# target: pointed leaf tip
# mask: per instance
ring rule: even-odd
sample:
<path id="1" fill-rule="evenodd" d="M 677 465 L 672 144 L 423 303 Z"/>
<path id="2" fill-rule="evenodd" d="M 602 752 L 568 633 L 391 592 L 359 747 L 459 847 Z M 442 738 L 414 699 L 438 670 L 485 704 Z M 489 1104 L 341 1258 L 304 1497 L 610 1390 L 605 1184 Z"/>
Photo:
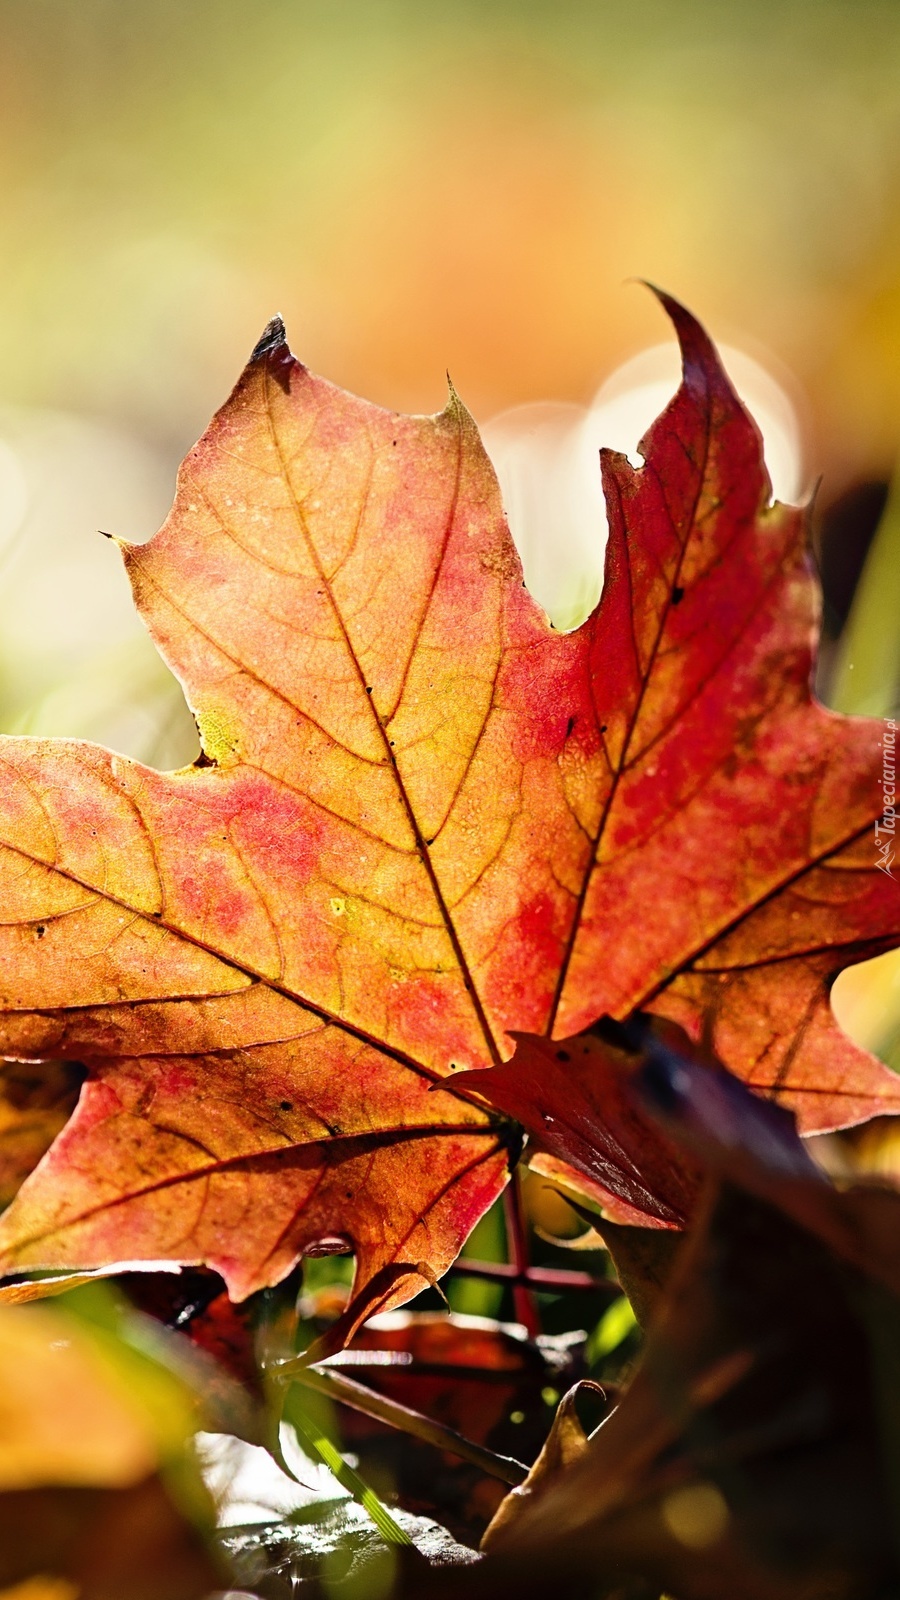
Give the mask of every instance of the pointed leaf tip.
<path id="1" fill-rule="evenodd" d="M 684 381 L 689 384 L 693 375 L 699 373 L 704 388 L 711 378 L 722 381 L 733 395 L 733 388 L 725 372 L 713 341 L 702 324 L 679 300 L 648 280 L 640 280 L 657 299 L 673 324 L 681 351 Z"/>
<path id="2" fill-rule="evenodd" d="M 453 417 L 461 426 L 469 426 L 478 434 L 478 429 L 474 418 L 456 389 L 449 371 L 446 371 L 446 377 L 448 390 L 447 399 L 442 415 L 446 417 Z"/>
<path id="3" fill-rule="evenodd" d="M 100 536 L 115 544 L 121 552 L 126 553 L 134 548 L 133 544 L 117 535 L 102 529 L 96 530 Z"/>
<path id="4" fill-rule="evenodd" d="M 286 344 L 286 332 L 284 322 L 279 313 L 270 319 L 253 349 L 250 358 L 251 364 L 268 356 L 278 350 Z"/>

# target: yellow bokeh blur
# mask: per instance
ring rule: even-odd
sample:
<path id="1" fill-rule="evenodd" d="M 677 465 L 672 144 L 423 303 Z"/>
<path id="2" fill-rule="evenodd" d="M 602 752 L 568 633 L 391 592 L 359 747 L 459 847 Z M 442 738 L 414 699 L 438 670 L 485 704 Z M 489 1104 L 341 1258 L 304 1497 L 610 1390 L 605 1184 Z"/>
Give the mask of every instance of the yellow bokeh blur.
<path id="1" fill-rule="evenodd" d="M 445 367 L 478 417 L 524 399 L 586 400 L 616 362 L 665 333 L 656 308 L 626 279 L 649 276 L 692 304 L 720 338 L 772 354 L 792 370 L 812 401 L 818 468 L 841 477 L 893 461 L 900 412 L 897 112 L 900 83 L 900 9 L 884 0 L 626 0 L 460 0 L 452 7 L 424 0 L 140 0 L 6 0 L 0 11 L 2 268 L 0 300 L 0 375 L 8 400 L 89 413 L 176 453 L 203 427 L 270 313 L 282 310 L 298 353 L 337 381 L 393 406 L 435 409 L 443 400 Z"/>
<path id="2" fill-rule="evenodd" d="M 79 1600 L 80 1588 L 66 1580 L 48 1576 L 29 1579 L 13 1587 L 0 1590 L 0 1600 Z"/>

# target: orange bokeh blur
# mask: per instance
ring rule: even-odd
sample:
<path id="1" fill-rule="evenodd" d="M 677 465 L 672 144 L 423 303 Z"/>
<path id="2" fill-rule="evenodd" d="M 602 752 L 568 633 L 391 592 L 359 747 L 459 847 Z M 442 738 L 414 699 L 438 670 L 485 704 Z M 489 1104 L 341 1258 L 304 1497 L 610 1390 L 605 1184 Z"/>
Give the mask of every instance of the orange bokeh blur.
<path id="1" fill-rule="evenodd" d="M 617 361 L 664 336 L 657 309 L 626 279 L 651 277 L 692 305 L 719 338 L 786 365 L 810 398 L 814 463 L 835 492 L 854 477 L 884 473 L 894 461 L 900 414 L 900 272 L 896 135 L 900 56 L 900 10 L 876 0 L 793 0 L 789 6 L 750 0 L 631 0 L 488 0 L 445 7 L 432 0 L 192 0 L 141 0 L 124 8 L 113 0 L 7 0 L 0 14 L 0 199 L 5 247 L 0 268 L 0 382 L 4 398 L 108 415 L 177 454 L 201 428 L 270 313 L 281 309 L 298 352 L 338 381 L 399 408 L 439 407 L 446 368 L 478 417 L 525 399 L 587 400 Z"/>

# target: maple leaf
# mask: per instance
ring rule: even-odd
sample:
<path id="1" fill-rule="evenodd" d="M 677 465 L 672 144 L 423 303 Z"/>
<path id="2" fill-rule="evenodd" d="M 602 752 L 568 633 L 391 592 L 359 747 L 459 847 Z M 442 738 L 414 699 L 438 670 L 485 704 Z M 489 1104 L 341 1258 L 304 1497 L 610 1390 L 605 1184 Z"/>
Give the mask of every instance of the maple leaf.
<path id="1" fill-rule="evenodd" d="M 883 806 L 880 730 L 876 722 L 834 716 L 813 699 L 811 684 L 819 609 L 803 512 L 772 503 L 758 432 L 737 400 L 708 338 L 684 309 L 662 295 L 681 342 L 685 381 L 672 403 L 640 443 L 645 465 L 636 471 L 623 456 L 602 452 L 610 526 L 605 582 L 592 645 L 595 704 L 608 768 L 590 873 L 583 884 L 553 1037 L 575 1034 L 605 1013 L 620 1019 L 639 1007 L 679 1022 L 732 1070 L 793 1108 L 805 1132 L 837 1126 L 898 1106 L 896 1082 L 842 1033 L 831 1012 L 828 989 L 840 968 L 896 944 L 900 928 L 900 885 L 878 870 L 873 828 Z"/>
<path id="2" fill-rule="evenodd" d="M 325 1238 L 357 1252 L 356 1301 L 344 1334 L 368 1311 L 399 1303 L 445 1267 L 506 1178 L 510 1129 L 473 1102 L 460 1069 L 495 1067 L 509 1054 L 511 1029 L 558 1037 L 639 1006 L 676 1017 L 754 1084 L 785 1098 L 812 1129 L 897 1107 L 895 1079 L 838 1031 L 827 1004 L 828 979 L 844 965 L 898 942 L 900 889 L 872 864 L 871 828 L 881 808 L 878 727 L 826 713 L 809 691 L 815 606 L 801 513 L 771 506 L 758 433 L 736 400 L 705 333 L 665 296 L 683 347 L 685 383 L 643 443 L 644 468 L 607 453 L 603 465 L 611 524 L 602 604 L 576 634 L 556 635 L 527 593 L 478 431 L 454 394 L 437 418 L 404 418 L 343 394 L 307 371 L 288 351 L 280 321 L 269 326 L 232 396 L 183 465 L 172 515 L 147 546 L 122 546 L 138 609 L 195 711 L 204 754 L 195 768 L 165 775 L 86 744 L 8 739 L 0 750 L 1 1046 L 10 1057 L 81 1059 L 91 1072 L 76 1114 L 0 1222 L 0 1269 L 104 1265 L 117 1259 L 203 1262 L 221 1272 L 235 1298 L 282 1278 L 307 1247 Z"/>

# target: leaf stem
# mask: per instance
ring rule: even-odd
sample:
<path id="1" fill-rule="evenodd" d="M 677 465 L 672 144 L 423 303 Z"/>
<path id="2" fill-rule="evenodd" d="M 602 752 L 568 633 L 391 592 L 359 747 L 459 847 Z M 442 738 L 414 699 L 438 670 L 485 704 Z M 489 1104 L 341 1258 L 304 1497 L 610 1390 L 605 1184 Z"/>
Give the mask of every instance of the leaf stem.
<path id="1" fill-rule="evenodd" d="M 527 1475 L 528 1468 L 513 1458 L 503 1456 L 470 1441 L 452 1429 L 425 1416 L 411 1408 L 382 1395 L 342 1373 L 292 1362 L 288 1359 L 273 1369 L 273 1377 L 286 1378 L 338 1401 L 374 1419 L 385 1423 L 459 1457 L 477 1467 L 486 1474 L 513 1486 L 521 1484 Z"/>
<path id="2" fill-rule="evenodd" d="M 511 1279 L 515 1319 L 523 1324 L 531 1338 L 536 1338 L 542 1330 L 540 1316 L 527 1275 L 530 1257 L 527 1230 L 524 1219 L 518 1173 L 514 1171 L 503 1195 L 504 1214 L 507 1238 L 507 1252 L 515 1272 Z"/>
<path id="3" fill-rule="evenodd" d="M 571 1269 L 528 1265 L 521 1271 L 514 1265 L 460 1258 L 447 1270 L 451 1273 L 512 1284 L 525 1283 L 533 1290 L 552 1292 L 597 1292 L 607 1294 L 610 1299 L 618 1298 L 622 1291 L 620 1285 L 612 1279 L 596 1277 L 586 1272 Z"/>

